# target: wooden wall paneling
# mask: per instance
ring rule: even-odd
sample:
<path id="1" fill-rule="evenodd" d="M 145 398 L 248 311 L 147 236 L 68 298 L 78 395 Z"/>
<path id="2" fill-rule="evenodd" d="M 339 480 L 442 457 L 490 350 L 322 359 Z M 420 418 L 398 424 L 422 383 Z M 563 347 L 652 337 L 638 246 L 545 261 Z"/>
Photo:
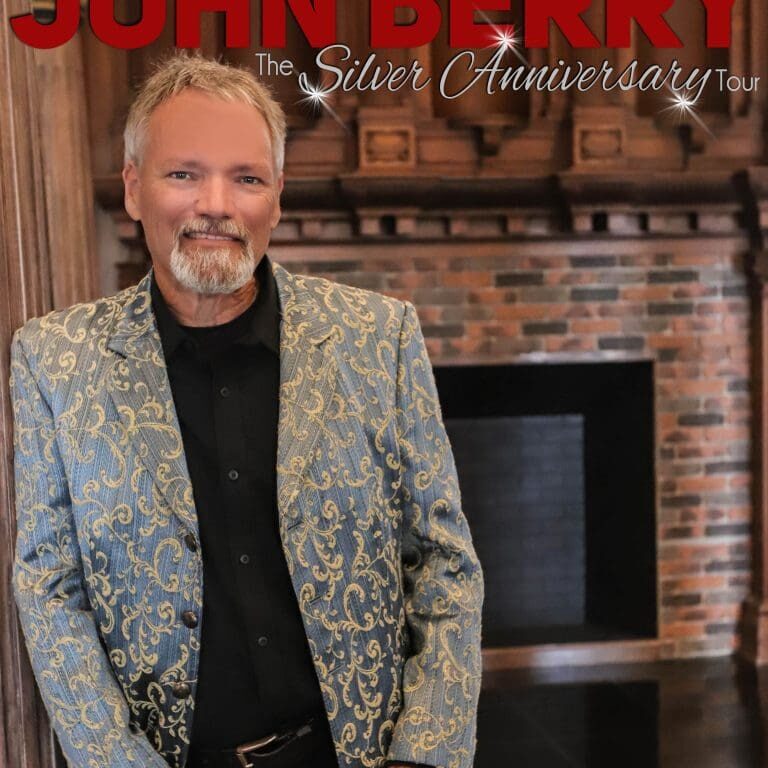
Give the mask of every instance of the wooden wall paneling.
<path id="1" fill-rule="evenodd" d="M 47 105 L 39 112 L 41 146 L 44 168 L 45 208 L 51 260 L 50 265 L 54 307 L 65 307 L 82 300 L 96 298 L 99 293 L 99 278 L 95 253 L 95 234 L 90 152 L 84 85 L 84 73 L 81 39 L 78 35 L 66 45 L 48 50 L 34 50 L 34 56 L 39 103 Z"/>
<path id="2" fill-rule="evenodd" d="M 749 11 L 746 0 L 735 0 L 732 16 L 732 44 L 729 50 L 729 58 L 728 69 L 731 74 L 745 77 L 751 74 L 749 65 L 750 45 L 748 27 Z M 746 114 L 753 95 L 743 90 L 739 90 L 729 94 L 729 111 L 732 116 L 736 116 Z"/>
<path id="3" fill-rule="evenodd" d="M 764 0 L 750 0 L 749 5 L 750 63 L 750 73 L 761 78 L 760 85 L 751 102 L 752 107 L 758 114 L 763 127 L 763 162 L 768 164 L 768 137 L 766 137 L 765 126 L 768 126 L 768 47 L 766 43 L 768 36 L 768 16 L 766 12 Z"/>
<path id="4" fill-rule="evenodd" d="M 128 53 L 129 69 L 129 86 L 134 89 L 148 77 L 158 60 L 163 58 L 174 49 L 175 35 L 175 28 L 174 24 L 176 0 L 153 0 L 153 2 L 164 2 L 166 6 L 166 22 L 163 30 L 156 40 L 146 46 L 132 50 Z M 123 18 L 132 19 L 138 18 L 143 4 L 142 0 L 129 0 L 126 4 L 127 11 Z"/>
<path id="5" fill-rule="evenodd" d="M 12 422 L 8 388 L 9 366 L 9 347 L 13 331 L 26 317 L 41 313 L 50 308 L 52 299 L 47 254 L 44 212 L 44 189 L 40 163 L 33 53 L 18 42 L 7 24 L 0 26 L 0 72 L 3 78 L 0 93 L 0 297 L 0 344 L 2 348 L 0 359 L 0 514 L 0 599 L 4 619 L 0 624 L 0 677 L 2 696 L 0 700 L 0 762 L 3 766 L 49 768 L 54 764 L 50 741 L 42 736 L 39 725 L 46 720 L 43 708 L 37 696 L 18 628 L 10 578 L 15 538 L 15 518 L 13 501 Z M 0 0 L 0 19 L 26 11 L 21 0 Z"/>
<path id="6" fill-rule="evenodd" d="M 130 103 L 131 94 L 129 72 L 128 52 L 112 48 L 100 42 L 90 30 L 83 30 L 82 34 L 88 126 L 91 161 L 93 176 L 99 178 L 118 173 L 122 167 L 123 146 L 122 133 L 125 119 Z"/>
<path id="7" fill-rule="evenodd" d="M 79 55 L 79 42 L 41 62 L 36 51 L 18 42 L 7 23 L 0 28 L 0 278 L 0 498 L 0 600 L 4 619 L 0 624 L 0 765 L 10 768 L 56 768 L 56 749 L 42 704 L 38 698 L 18 626 L 10 579 L 15 538 L 15 517 L 13 499 L 12 422 L 8 388 L 10 342 L 13 331 L 28 318 L 93 294 L 95 287 L 88 210 L 91 205 L 82 87 L 82 69 L 74 65 Z M 4 19 L 29 11 L 25 0 L 0 0 L 0 18 Z M 51 235 L 56 236 L 55 263 L 51 263 Z M 78 221 L 61 221 L 69 217 L 80 217 Z"/>

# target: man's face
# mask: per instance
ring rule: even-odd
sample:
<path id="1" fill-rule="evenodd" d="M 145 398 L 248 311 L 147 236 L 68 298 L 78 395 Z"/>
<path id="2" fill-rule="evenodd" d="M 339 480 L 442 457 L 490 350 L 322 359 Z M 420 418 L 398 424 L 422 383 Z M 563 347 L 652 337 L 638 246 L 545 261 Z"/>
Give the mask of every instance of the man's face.
<path id="1" fill-rule="evenodd" d="M 123 171 L 126 209 L 133 220 L 141 220 L 156 273 L 187 289 L 200 293 L 232 293 L 250 280 L 258 260 L 266 251 L 272 231 L 279 221 L 283 177 L 276 172 L 269 133 L 265 120 L 255 108 L 245 103 L 228 102 L 194 89 L 187 89 L 163 103 L 152 113 L 146 133 L 140 166 L 128 163 Z"/>

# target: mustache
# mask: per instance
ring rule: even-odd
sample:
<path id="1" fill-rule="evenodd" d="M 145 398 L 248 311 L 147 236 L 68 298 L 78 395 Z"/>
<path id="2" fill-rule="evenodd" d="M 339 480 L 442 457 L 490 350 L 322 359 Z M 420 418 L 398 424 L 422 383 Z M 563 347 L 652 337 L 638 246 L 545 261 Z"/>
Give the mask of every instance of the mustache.
<path id="1" fill-rule="evenodd" d="M 233 221 L 223 220 L 217 220 L 206 218 L 196 218 L 188 221 L 181 225 L 174 234 L 178 243 L 184 235 L 188 235 L 194 233 L 233 237 L 245 244 L 249 243 L 249 236 L 247 230 Z"/>

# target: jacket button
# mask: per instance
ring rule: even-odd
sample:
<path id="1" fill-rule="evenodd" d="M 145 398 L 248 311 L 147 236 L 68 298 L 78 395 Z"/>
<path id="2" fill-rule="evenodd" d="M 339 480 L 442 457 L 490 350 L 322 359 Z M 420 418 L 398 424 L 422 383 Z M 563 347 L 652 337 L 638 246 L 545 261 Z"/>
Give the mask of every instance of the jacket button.
<path id="1" fill-rule="evenodd" d="M 191 533 L 187 533 L 184 537 L 184 541 L 188 549 L 193 552 L 197 552 L 197 544 L 194 535 Z"/>
<path id="2" fill-rule="evenodd" d="M 183 612 L 182 616 L 182 620 L 186 627 L 191 628 L 196 628 L 198 625 L 198 619 L 197 615 L 194 611 L 188 610 Z"/>
<path id="3" fill-rule="evenodd" d="M 191 695 L 191 688 L 189 684 L 185 682 L 177 682 L 173 684 L 172 689 L 173 696 L 180 699 L 187 698 Z"/>

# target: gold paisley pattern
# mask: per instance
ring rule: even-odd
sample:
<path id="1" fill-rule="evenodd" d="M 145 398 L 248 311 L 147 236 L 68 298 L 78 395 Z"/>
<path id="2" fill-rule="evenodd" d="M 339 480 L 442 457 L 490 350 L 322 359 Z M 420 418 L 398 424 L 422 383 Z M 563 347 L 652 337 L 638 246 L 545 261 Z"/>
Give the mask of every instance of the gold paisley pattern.
<path id="1" fill-rule="evenodd" d="M 476 706 L 480 683 L 480 614 L 483 594 L 482 575 L 461 509 L 455 470 L 417 317 L 412 305 L 317 278 L 297 277 L 274 265 L 281 305 L 281 377 L 277 467 L 280 532 L 341 767 L 378 768 L 388 759 L 451 768 L 470 768 L 474 754 Z M 148 279 L 116 296 L 31 320 L 15 335 L 12 353 L 18 531 L 14 586 L 28 648 L 41 692 L 70 765 L 84 768 L 183 767 L 193 721 L 200 629 L 187 629 L 180 619 L 185 610 L 203 611 L 202 566 L 196 517 L 180 432 L 151 305 Z M 178 699 L 179 683 L 187 683 L 193 695 Z"/>

